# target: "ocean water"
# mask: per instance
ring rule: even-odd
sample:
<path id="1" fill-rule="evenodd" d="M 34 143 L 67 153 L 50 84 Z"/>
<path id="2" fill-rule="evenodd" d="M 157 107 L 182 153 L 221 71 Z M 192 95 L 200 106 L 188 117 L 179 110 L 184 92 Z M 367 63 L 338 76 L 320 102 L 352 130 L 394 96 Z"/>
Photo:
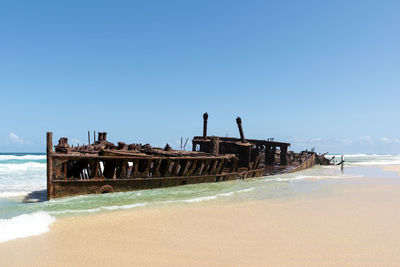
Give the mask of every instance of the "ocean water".
<path id="1" fill-rule="evenodd" d="M 291 197 L 296 196 L 300 197 L 312 193 L 322 184 L 314 181 L 321 181 L 325 183 L 333 182 L 338 179 L 351 181 L 352 178 L 364 178 L 363 169 L 356 166 L 374 166 L 400 164 L 400 155 L 345 155 L 346 167 L 342 173 L 339 166 L 319 166 L 297 173 L 226 182 L 191 185 L 177 187 L 109 194 L 77 196 L 46 201 L 46 154 L 0 154 L 0 242 L 18 238 L 36 235 L 49 231 L 49 226 L 58 219 L 64 216 L 76 215 L 127 209 L 137 209 L 160 205 L 192 205 L 197 202 L 210 201 L 239 201 L 245 199 L 271 199 Z M 336 155 L 338 161 L 341 155 Z"/>

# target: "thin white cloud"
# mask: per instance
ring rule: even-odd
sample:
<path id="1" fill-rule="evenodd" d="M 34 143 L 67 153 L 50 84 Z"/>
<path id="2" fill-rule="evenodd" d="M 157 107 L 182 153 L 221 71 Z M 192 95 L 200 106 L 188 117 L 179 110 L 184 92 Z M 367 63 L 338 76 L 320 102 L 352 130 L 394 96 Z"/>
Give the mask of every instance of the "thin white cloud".
<path id="1" fill-rule="evenodd" d="M 322 141 L 322 138 L 312 138 L 314 139 L 310 139 L 309 142 L 313 143 Z"/>
<path id="2" fill-rule="evenodd" d="M 365 136 L 360 138 L 360 143 L 363 144 L 367 144 L 371 145 L 375 143 L 374 142 L 370 136 Z"/>
<path id="3" fill-rule="evenodd" d="M 296 137 L 293 137 L 287 140 L 289 141 L 289 142 L 301 144 L 313 143 L 317 143 L 322 141 L 323 139 L 319 137 L 318 138 L 314 138 L 306 139 L 299 138 L 295 136 Z"/>
<path id="4" fill-rule="evenodd" d="M 396 138 L 393 138 L 383 137 L 379 140 L 381 140 L 381 142 L 389 144 L 398 143 L 400 143 L 400 139 Z"/>
<path id="5" fill-rule="evenodd" d="M 289 142 L 298 143 L 303 143 L 305 140 L 302 139 L 295 136 L 296 137 L 290 138 L 288 140 Z"/>
<path id="6" fill-rule="evenodd" d="M 345 139 L 341 139 L 340 141 L 343 145 L 348 146 L 352 145 L 353 143 L 353 141 L 349 138 L 343 138 Z"/>
<path id="7" fill-rule="evenodd" d="M 25 142 L 24 140 L 19 137 L 19 136 L 14 133 L 10 133 L 8 136 L 10 140 L 14 143 L 19 144 L 24 144 Z"/>

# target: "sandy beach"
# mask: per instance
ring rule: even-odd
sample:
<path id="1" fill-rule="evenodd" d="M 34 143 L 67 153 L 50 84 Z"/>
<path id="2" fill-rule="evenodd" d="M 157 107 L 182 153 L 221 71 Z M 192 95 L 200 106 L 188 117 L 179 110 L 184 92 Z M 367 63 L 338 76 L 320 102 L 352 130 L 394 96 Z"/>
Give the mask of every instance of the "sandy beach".
<path id="1" fill-rule="evenodd" d="M 276 267 L 353 267 L 400 266 L 400 124 L 400 88 L 400 1 L 218 1 L 212 0 L 190 1 L 22 1 L 0 2 L 0 96 L 0 267 L 121 267 Z"/>
<path id="2" fill-rule="evenodd" d="M 213 201 L 183 205 L 177 204 L 154 208 L 144 208 L 64 218 L 51 225 L 51 231 L 39 236 L 13 240 L 0 244 L 1 266 L 198 266 L 374 266 L 378 265 L 395 266 L 400 262 L 400 225 L 400 193 L 400 182 L 395 179 L 355 179 L 351 182 L 340 182 L 329 185 L 329 190 L 324 193 L 286 199 L 239 201 L 233 203 Z M 391 166 L 389 171 L 399 171 L 400 167 Z"/>

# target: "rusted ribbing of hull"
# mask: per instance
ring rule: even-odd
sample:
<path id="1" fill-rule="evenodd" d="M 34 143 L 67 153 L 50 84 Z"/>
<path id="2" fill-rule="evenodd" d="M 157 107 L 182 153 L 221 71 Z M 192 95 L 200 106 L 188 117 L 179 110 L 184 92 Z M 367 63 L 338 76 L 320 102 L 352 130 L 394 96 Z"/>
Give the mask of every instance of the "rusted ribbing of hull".
<path id="1" fill-rule="evenodd" d="M 197 167 L 197 168 L 194 174 L 196 176 L 202 175 L 201 174 L 201 172 L 204 166 L 204 161 L 205 160 L 202 159 L 198 160 Z"/>
<path id="2" fill-rule="evenodd" d="M 235 158 L 233 163 L 229 171 L 230 172 L 232 172 L 236 170 L 237 168 L 238 160 L 239 159 Z"/>
<path id="3" fill-rule="evenodd" d="M 258 168 L 259 166 L 260 160 L 260 156 L 257 156 L 255 162 L 254 161 L 253 165 L 251 169 L 253 170 Z"/>
<path id="4" fill-rule="evenodd" d="M 173 163 L 173 171 L 172 169 L 173 176 L 177 176 L 179 172 L 180 168 L 180 160 L 175 160 Z"/>
<path id="5" fill-rule="evenodd" d="M 209 174 L 214 174 L 216 173 L 216 169 L 219 162 L 223 160 L 220 160 L 216 159 L 215 161 L 214 159 L 211 167 L 209 171 Z"/>
<path id="6" fill-rule="evenodd" d="M 147 159 L 149 160 L 145 160 L 145 168 L 143 173 L 143 177 L 149 177 L 150 173 L 151 161 L 151 159 Z"/>
<path id="7" fill-rule="evenodd" d="M 121 156 L 120 155 L 116 156 L 104 156 L 93 154 L 71 154 L 51 153 L 52 158 L 57 159 L 66 159 L 73 160 L 88 159 L 109 160 L 127 159 L 128 161 L 140 158 L 143 159 L 153 159 L 160 158 L 165 159 L 169 157 L 155 156 L 149 156 L 147 155 L 142 157 L 142 156 L 133 155 Z M 227 154 L 229 155 L 207 156 L 177 156 L 172 158 L 175 159 L 181 159 L 179 160 L 186 159 L 200 159 L 221 158 L 232 158 L 235 156 Z"/>
<path id="8" fill-rule="evenodd" d="M 182 160 L 182 162 L 181 167 L 178 174 L 176 175 L 179 176 L 185 176 L 188 170 L 189 161 L 187 160 Z"/>
<path id="9" fill-rule="evenodd" d="M 227 160 L 226 159 L 222 159 L 217 166 L 215 172 L 217 173 L 215 174 L 220 174 L 222 172 Z M 234 162 L 237 162 L 237 159 L 234 159 Z"/>
<path id="10" fill-rule="evenodd" d="M 316 157 L 316 155 L 314 154 L 312 154 L 304 161 L 299 165 L 289 170 L 288 173 L 289 173 L 298 172 L 296 171 L 304 170 L 315 165 Z"/>
<path id="11" fill-rule="evenodd" d="M 169 159 L 165 160 L 163 160 L 161 166 L 161 170 L 163 177 L 166 177 L 171 176 L 170 165 L 171 167 L 171 160 Z"/>
<path id="12" fill-rule="evenodd" d="M 154 162 L 153 178 L 154 177 L 160 177 L 160 170 L 161 162 L 162 160 L 160 159 L 156 159 Z"/>
<path id="13" fill-rule="evenodd" d="M 134 178 L 138 177 L 139 176 L 139 172 L 138 168 L 139 160 L 137 159 L 133 161 L 132 172 L 131 177 Z"/>
<path id="14" fill-rule="evenodd" d="M 186 175 L 189 176 L 191 176 L 194 172 L 197 165 L 197 161 L 199 160 L 195 159 L 191 162 L 190 168 Z"/>
<path id="15" fill-rule="evenodd" d="M 90 158 L 89 160 L 85 159 L 75 160 L 61 159 L 55 159 L 53 166 L 55 177 L 65 179 L 91 179 L 95 178 L 112 179 L 141 178 L 156 177 L 182 176 L 205 175 L 219 173 L 226 167 L 231 166 L 230 170 L 235 171 L 237 161 L 236 157 L 230 160 L 224 158 L 214 158 L 198 159 L 194 158 L 188 159 L 172 158 L 174 159 L 164 158 L 158 158 L 152 159 L 138 158 L 130 160 L 124 159 L 105 160 Z"/>

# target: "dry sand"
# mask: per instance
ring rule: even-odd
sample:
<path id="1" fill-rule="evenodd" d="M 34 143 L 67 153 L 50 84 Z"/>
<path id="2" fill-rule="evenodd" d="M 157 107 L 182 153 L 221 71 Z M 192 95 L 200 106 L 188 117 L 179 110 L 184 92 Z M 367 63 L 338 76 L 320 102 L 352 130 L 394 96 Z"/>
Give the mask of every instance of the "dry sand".
<path id="1" fill-rule="evenodd" d="M 335 184 L 330 192 L 323 195 L 314 194 L 306 197 L 281 200 L 245 201 L 230 203 L 216 201 L 196 204 L 168 206 L 153 208 L 141 208 L 131 210 L 60 219 L 51 226 L 51 231 L 40 236 L 14 240 L 0 244 L 0 266 L 294 266 L 396 266 L 400 265 L 400 183 L 387 179 L 360 179 L 353 183 L 346 182 Z"/>

